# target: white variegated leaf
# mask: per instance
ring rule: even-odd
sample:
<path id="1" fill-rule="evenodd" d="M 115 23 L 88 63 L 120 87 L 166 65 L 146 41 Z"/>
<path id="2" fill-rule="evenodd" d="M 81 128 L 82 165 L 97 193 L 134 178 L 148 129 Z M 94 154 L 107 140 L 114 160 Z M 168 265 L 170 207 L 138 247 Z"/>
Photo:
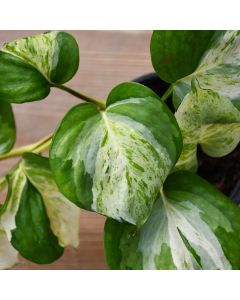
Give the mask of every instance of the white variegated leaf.
<path id="1" fill-rule="evenodd" d="M 133 98 L 113 103 L 103 112 L 99 111 L 95 105 L 89 104 L 81 104 L 70 110 L 63 120 L 54 136 L 50 156 L 50 162 L 55 179 L 60 189 L 66 197 L 81 207 L 109 216 L 120 221 L 124 220 L 130 223 L 140 225 L 145 222 L 158 193 L 159 188 L 162 184 L 175 163 L 182 145 L 180 133 L 174 117 L 165 105 L 157 99 L 152 97 Z"/>
<path id="2" fill-rule="evenodd" d="M 58 31 L 54 31 L 18 39 L 5 43 L 0 51 L 0 102 L 17 103 L 22 103 L 40 100 L 46 98 L 50 92 L 52 86 L 56 87 L 68 81 L 73 77 L 77 70 L 79 65 L 79 49 L 76 41 L 69 33 Z"/>
<path id="3" fill-rule="evenodd" d="M 177 161 L 176 169 L 189 169 L 196 170 L 197 165 L 196 154 L 198 144 L 200 144 L 205 153 L 213 157 L 220 157 L 228 154 L 237 146 L 240 140 L 240 113 L 230 100 L 211 90 L 202 89 L 197 80 L 192 82 L 192 91 L 184 98 L 175 115 L 182 132 L 184 145 L 182 153 L 178 162 Z"/>
<path id="4" fill-rule="evenodd" d="M 59 191 L 58 187 L 53 179 L 52 175 L 47 158 L 44 158 L 37 155 L 28 153 L 29 154 L 24 154 L 23 165 L 23 169 L 29 180 L 33 185 L 40 193 L 44 202 L 48 216 L 50 220 L 51 228 L 54 234 L 58 237 L 59 243 L 62 247 L 70 245 L 74 247 L 78 247 L 79 243 L 79 231 L 80 213 L 80 209 L 63 196 Z"/>
<path id="5" fill-rule="evenodd" d="M 206 52 L 196 70 L 190 75 L 178 80 L 174 92 L 175 107 L 179 105 L 190 88 L 192 79 L 196 77 L 202 89 L 210 89 L 232 101 L 235 106 L 239 108 L 240 106 L 240 35 L 240 31 L 217 31 L 214 36 L 211 44 L 209 48 Z"/>
<path id="6" fill-rule="evenodd" d="M 223 269 L 239 269 L 240 265 L 240 237 L 239 226 L 240 209 L 222 194 L 208 183 L 190 172 L 182 171 L 171 174 L 164 185 L 159 198 L 155 203 L 150 217 L 139 231 L 134 226 L 118 223 L 112 220 L 108 220 L 105 227 L 105 245 L 106 255 L 110 268 L 117 269 Z"/>
<path id="7" fill-rule="evenodd" d="M 4 44 L 2 50 L 7 53 L 14 55 L 22 59 L 26 62 L 30 64 L 37 69 L 43 75 L 49 80 L 51 76 L 51 73 L 53 64 L 54 52 L 57 51 L 57 42 L 56 38 L 58 33 L 57 31 L 53 31 L 45 34 L 40 34 L 33 36 L 15 40 L 11 42 Z"/>
<path id="8" fill-rule="evenodd" d="M 70 245 L 77 247 L 79 243 L 79 208 L 67 200 L 59 191 L 52 177 L 48 159 L 32 153 L 25 153 L 17 169 L 8 176 L 8 191 L 7 198 L 0 210 L 0 221 L 5 232 L 8 240 L 17 251 L 24 257 L 36 263 L 51 263 L 60 257 L 64 251 L 63 247 Z"/>
<path id="9" fill-rule="evenodd" d="M 74 75 L 78 67 L 79 61 L 78 45 L 72 36 L 66 32 L 56 31 L 52 31 L 43 34 L 39 34 L 28 37 L 15 40 L 4 44 L 2 51 L 19 58 L 39 71 L 49 82 L 60 83 L 66 82 L 68 80 Z"/>

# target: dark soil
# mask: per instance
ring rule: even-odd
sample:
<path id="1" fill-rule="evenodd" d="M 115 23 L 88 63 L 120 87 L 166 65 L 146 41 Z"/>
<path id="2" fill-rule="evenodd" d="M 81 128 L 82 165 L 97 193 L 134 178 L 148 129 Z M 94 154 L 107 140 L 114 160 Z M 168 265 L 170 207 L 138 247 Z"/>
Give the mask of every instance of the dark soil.
<path id="1" fill-rule="evenodd" d="M 200 176 L 204 178 L 214 185 L 225 194 L 231 197 L 235 187 L 240 181 L 240 143 L 235 150 L 229 154 L 223 157 L 219 158 L 213 158 L 206 155 L 199 147 L 197 155 L 199 167 L 197 172 Z"/>
<path id="2" fill-rule="evenodd" d="M 199 146 L 197 154 L 198 159 L 199 167 L 197 174 L 199 175 L 214 185 L 225 194 L 233 199 L 235 202 L 240 203 L 240 145 L 233 151 L 233 152 L 226 156 L 219 158 L 213 158 L 208 156 L 202 152 Z M 154 73 L 150 73 L 136 79 L 134 81 L 138 82 L 150 88 L 154 91 L 161 97 L 169 86 L 169 84 L 163 81 Z M 171 99 L 169 99 L 165 102 L 174 113 L 174 110 Z"/>

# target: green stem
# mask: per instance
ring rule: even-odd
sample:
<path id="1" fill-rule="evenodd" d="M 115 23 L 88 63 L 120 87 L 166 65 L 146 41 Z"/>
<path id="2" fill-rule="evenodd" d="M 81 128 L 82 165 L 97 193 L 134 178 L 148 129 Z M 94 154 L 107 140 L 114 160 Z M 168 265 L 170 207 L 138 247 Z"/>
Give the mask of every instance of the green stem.
<path id="1" fill-rule="evenodd" d="M 102 109 L 104 109 L 106 107 L 104 102 L 100 101 L 83 94 L 83 93 L 76 91 L 64 85 L 53 85 L 53 87 L 55 87 L 65 91 L 85 101 L 96 104 L 98 106 Z"/>
<path id="2" fill-rule="evenodd" d="M 0 192 L 3 190 L 7 183 L 7 179 L 6 176 L 4 176 L 0 178 Z"/>
<path id="3" fill-rule="evenodd" d="M 16 148 L 7 153 L 3 155 L 0 155 L 0 160 L 3 160 L 14 157 L 21 156 L 23 153 L 28 152 L 40 153 L 44 151 L 49 148 L 53 134 L 50 134 L 39 141 L 33 144 L 27 145 L 22 147 Z"/>
<path id="4" fill-rule="evenodd" d="M 161 98 L 161 100 L 165 102 L 172 93 L 175 85 L 173 84 L 171 84 L 167 90 L 165 92 Z"/>

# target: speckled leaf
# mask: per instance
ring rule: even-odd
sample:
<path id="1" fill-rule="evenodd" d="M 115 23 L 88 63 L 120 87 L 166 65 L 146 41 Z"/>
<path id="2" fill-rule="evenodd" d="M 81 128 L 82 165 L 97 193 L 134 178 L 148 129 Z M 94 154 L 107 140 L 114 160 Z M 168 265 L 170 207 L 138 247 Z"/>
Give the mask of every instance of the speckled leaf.
<path id="1" fill-rule="evenodd" d="M 60 246 L 57 238 L 51 230 L 49 218 L 41 195 L 35 187 L 31 183 L 25 175 L 22 164 L 20 164 L 19 168 L 8 177 L 9 188 L 7 198 L 0 212 L 0 221 L 6 233 L 8 239 L 16 250 L 24 257 L 36 263 L 51 263 L 60 257 L 63 253 L 63 248 Z"/>
<path id="2" fill-rule="evenodd" d="M 130 223 L 140 225 L 146 221 L 159 189 L 179 156 L 182 146 L 182 142 L 180 132 L 174 117 L 165 104 L 153 97 L 133 98 L 115 102 L 107 107 L 106 111 L 99 111 L 94 104 L 81 104 L 76 106 L 69 111 L 62 121 L 54 136 L 50 154 L 50 162 L 55 179 L 60 189 L 65 196 L 80 207 L 106 215 L 120 221 L 124 220 Z"/>
<path id="3" fill-rule="evenodd" d="M 1 102 L 3 103 L 0 103 L 0 154 L 6 153 L 7 152 L 11 150 L 14 145 L 16 137 L 16 129 L 14 116 L 12 108 L 10 104 Z"/>
<path id="4" fill-rule="evenodd" d="M 197 30 L 199 31 L 189 30 L 158 30 L 153 32 L 151 40 L 151 56 L 153 67 L 160 77 L 162 79 L 167 82 L 172 83 L 179 79 L 188 75 L 192 73 L 196 68 L 205 50 L 208 49 L 209 43 L 215 31 L 204 30 L 206 31 Z"/>
<path id="5" fill-rule="evenodd" d="M 240 113 L 230 100 L 211 90 L 202 89 L 199 85 L 198 81 L 193 80 L 192 85 L 192 90 L 184 99 L 175 115 L 182 132 L 184 144 L 183 150 L 179 160 L 176 166 L 176 169 L 181 169 L 196 170 L 197 166 L 197 157 L 196 159 L 197 144 L 200 144 L 204 152 L 210 156 L 215 157 L 219 157 L 224 156 L 233 151 L 240 141 Z"/>
<path id="6" fill-rule="evenodd" d="M 240 225 L 239 221 L 240 217 L 240 210 L 238 206 L 207 182 L 196 175 L 186 171 L 182 171 L 171 174 L 167 179 L 159 198 L 155 203 L 150 217 L 141 229 L 137 229 L 134 225 L 122 224 L 110 219 L 107 220 L 105 227 L 105 248 L 107 261 L 111 269 L 240 269 Z"/>
<path id="7" fill-rule="evenodd" d="M 190 88 L 191 84 L 191 80 L 196 77 L 201 87 L 205 89 L 210 89 L 231 100 L 236 107 L 240 108 L 240 88 L 239 90 L 240 82 L 240 31 L 216 31 L 208 51 L 204 54 L 198 67 L 191 75 L 185 77 L 178 81 L 174 91 L 174 103 L 176 108 L 177 108 Z"/>
<path id="8" fill-rule="evenodd" d="M 63 247 L 70 245 L 78 248 L 79 242 L 79 229 L 80 213 L 80 209 L 67 199 L 60 193 L 54 180 L 50 169 L 49 162 L 48 158 L 44 157 L 31 153 L 27 153 L 23 155 L 23 165 L 24 171 L 32 185 L 38 190 L 42 197 L 46 210 L 48 216 L 50 220 L 50 225 L 53 232 L 58 238 L 59 244 Z"/>
<path id="9" fill-rule="evenodd" d="M 0 270 L 4 269 L 8 269 L 15 265 L 18 261 L 18 253 L 13 247 L 7 238 L 6 234 L 0 224 Z"/>
<path id="10" fill-rule="evenodd" d="M 50 87 L 55 84 L 61 84 L 71 79 L 78 69 L 79 61 L 79 51 L 78 46 L 75 40 L 69 33 L 54 31 L 43 34 L 40 34 L 6 43 L 0 52 L 0 101 L 3 101 L 19 103 L 43 99 L 47 96 L 50 91 Z"/>

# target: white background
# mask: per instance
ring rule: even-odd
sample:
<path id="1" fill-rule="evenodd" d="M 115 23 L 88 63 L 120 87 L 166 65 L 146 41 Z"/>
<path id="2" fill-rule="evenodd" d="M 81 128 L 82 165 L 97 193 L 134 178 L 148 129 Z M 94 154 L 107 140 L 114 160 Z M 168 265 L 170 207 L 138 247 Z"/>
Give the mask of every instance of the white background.
<path id="1" fill-rule="evenodd" d="M 174 0 L 147 0 L 143 1 L 123 0 L 116 1 L 96 0 L 77 1 L 71 0 L 45 0 L 33 1 L 22 0 L 14 1 L 1 1 L 0 12 L 0 30 L 12 29 L 16 30 L 31 29 L 49 30 L 54 29 L 137 29 L 239 29 L 240 21 L 238 1 L 203 0 L 199 1 Z M 115 271 L 0 271 L 0 299 L 32 299 L 37 300 L 54 299 L 112 299 L 117 300 L 154 299 L 192 299 L 197 300 L 214 299 L 239 299 L 240 291 L 238 286 L 240 279 L 240 271 Z"/>

